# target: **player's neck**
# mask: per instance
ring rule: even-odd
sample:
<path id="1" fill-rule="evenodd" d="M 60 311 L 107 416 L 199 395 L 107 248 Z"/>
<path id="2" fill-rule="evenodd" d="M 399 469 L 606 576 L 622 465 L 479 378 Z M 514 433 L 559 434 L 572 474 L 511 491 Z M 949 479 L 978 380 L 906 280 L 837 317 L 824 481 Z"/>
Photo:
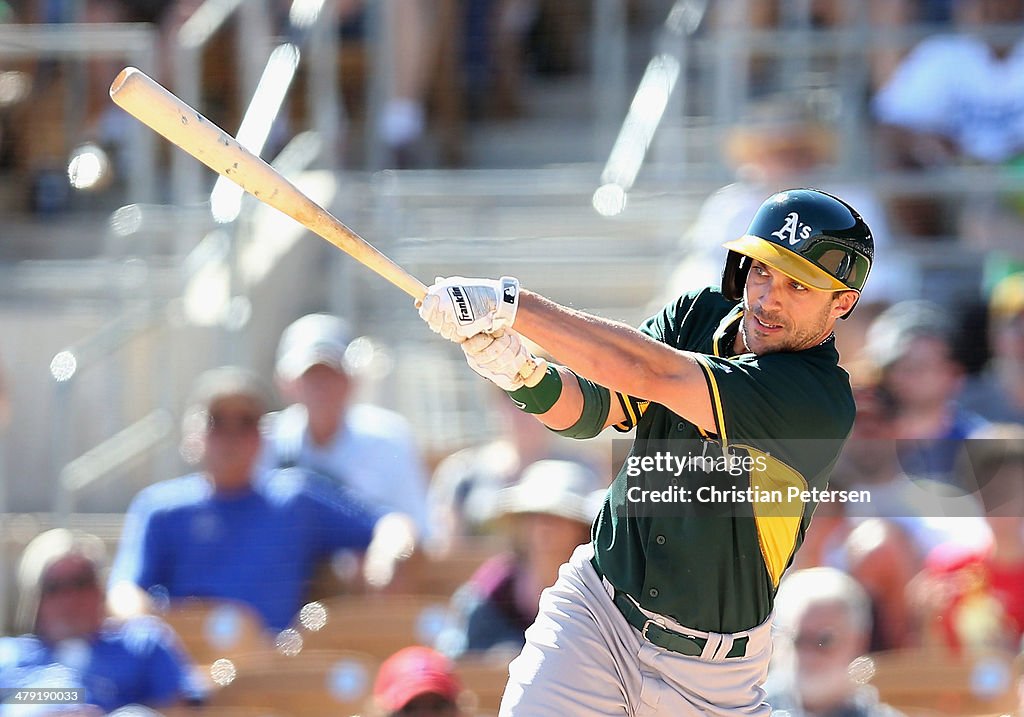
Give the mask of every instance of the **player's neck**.
<path id="1" fill-rule="evenodd" d="M 753 352 L 751 350 L 747 345 L 744 339 L 742 330 L 740 330 L 738 324 L 735 338 L 733 342 L 733 355 L 739 355 Z"/>

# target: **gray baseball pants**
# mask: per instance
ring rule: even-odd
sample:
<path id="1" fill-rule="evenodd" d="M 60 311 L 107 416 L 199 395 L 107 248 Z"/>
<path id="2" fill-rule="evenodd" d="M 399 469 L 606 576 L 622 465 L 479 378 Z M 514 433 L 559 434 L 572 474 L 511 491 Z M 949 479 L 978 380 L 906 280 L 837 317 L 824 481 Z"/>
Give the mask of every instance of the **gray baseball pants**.
<path id="1" fill-rule="evenodd" d="M 503 696 L 499 717 L 573 717 L 577 716 L 642 717 L 661 715 L 676 717 L 768 717 L 770 713 L 762 688 L 771 654 L 770 620 L 749 631 L 732 635 L 698 632 L 673 624 L 665 625 L 709 640 L 702 656 L 693 657 L 665 650 L 647 641 L 623 616 L 613 603 L 611 585 L 598 576 L 590 562 L 593 546 L 580 545 L 559 572 L 559 579 L 541 595 L 538 618 L 526 633 L 526 646 L 509 667 L 510 678 Z M 733 639 L 748 636 L 746 655 L 741 658 L 723 659 L 712 654 L 726 655 Z"/>

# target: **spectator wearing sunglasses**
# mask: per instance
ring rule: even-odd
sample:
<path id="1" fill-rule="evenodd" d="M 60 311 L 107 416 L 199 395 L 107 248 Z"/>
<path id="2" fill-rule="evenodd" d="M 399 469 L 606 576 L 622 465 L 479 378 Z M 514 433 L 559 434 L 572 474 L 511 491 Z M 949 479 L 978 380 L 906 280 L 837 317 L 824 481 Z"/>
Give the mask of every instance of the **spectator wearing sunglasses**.
<path id="1" fill-rule="evenodd" d="M 870 599 L 859 583 L 846 573 L 833 568 L 820 567 L 794 571 L 782 580 L 776 599 L 775 638 L 776 652 L 766 685 L 773 715 L 791 717 L 902 717 L 902 713 L 878 701 L 874 690 L 851 679 L 850 664 L 867 652 L 872 626 Z"/>
<path id="2" fill-rule="evenodd" d="M 123 621 L 109 619 L 105 611 L 101 574 L 104 564 L 104 545 L 95 535 L 56 529 L 40 534 L 24 549 L 18 570 L 20 597 L 17 620 L 25 635 L 0 639 L 0 686 L 7 689 L 78 690 L 80 704 L 61 706 L 60 712 L 106 713 L 131 703 L 156 708 L 201 701 L 203 691 L 190 663 L 173 633 L 165 624 L 150 616 Z M 0 704 L 0 714 L 7 714 L 16 705 Z M 20 714 L 26 714 L 27 706 L 17 705 Z M 51 704 L 45 711 L 57 711 Z"/>
<path id="3" fill-rule="evenodd" d="M 463 714 L 458 708 L 458 698 L 461 692 L 461 685 L 450 660 L 432 649 L 421 646 L 411 646 L 398 651 L 381 664 L 374 685 L 372 714 L 381 717 L 459 717 Z"/>
<path id="4" fill-rule="evenodd" d="M 389 575 L 395 563 L 413 551 L 415 530 L 407 516 L 373 510 L 342 488 L 313 473 L 297 468 L 282 469 L 269 480 L 259 480 L 258 458 L 261 450 L 260 422 L 269 402 L 262 381 L 240 368 L 224 367 L 204 373 L 198 380 L 183 423 L 183 454 L 200 466 L 198 472 L 150 486 L 138 494 L 129 507 L 110 583 L 112 605 L 119 614 L 151 610 L 171 600 L 193 596 L 239 600 L 254 606 L 268 627 L 276 631 L 287 627 L 302 604 L 307 582 L 320 562 L 341 550 L 366 551 L 365 571 Z"/>

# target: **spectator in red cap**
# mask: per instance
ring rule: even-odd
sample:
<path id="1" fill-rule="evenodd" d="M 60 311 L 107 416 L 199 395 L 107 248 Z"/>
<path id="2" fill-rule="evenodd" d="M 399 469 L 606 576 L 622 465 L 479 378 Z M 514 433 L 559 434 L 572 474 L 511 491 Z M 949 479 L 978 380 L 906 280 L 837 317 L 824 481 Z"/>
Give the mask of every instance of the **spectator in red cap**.
<path id="1" fill-rule="evenodd" d="M 461 713 L 456 702 L 462 689 L 452 662 L 441 654 L 427 647 L 413 646 L 403 649 L 390 656 L 381 666 L 378 672 L 373 691 L 374 702 L 379 714 L 388 717 L 459 717 Z"/>

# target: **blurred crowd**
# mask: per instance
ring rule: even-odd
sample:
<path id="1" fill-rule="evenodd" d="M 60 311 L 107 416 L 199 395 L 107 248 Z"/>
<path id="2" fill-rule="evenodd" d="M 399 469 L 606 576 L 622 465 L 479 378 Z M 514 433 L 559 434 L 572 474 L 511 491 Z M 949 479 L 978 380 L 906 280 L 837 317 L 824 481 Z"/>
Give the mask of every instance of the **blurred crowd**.
<path id="1" fill-rule="evenodd" d="M 505 418 L 504 434 L 446 457 L 430 474 L 405 418 L 385 409 L 352 401 L 358 376 L 351 370 L 352 331 L 341 317 L 320 313 L 300 317 L 281 334 L 273 381 L 228 365 L 200 375 L 182 416 L 181 451 L 195 472 L 152 484 L 132 499 L 109 567 L 101 539 L 61 528 L 41 534 L 24 550 L 19 569 L 19 636 L 0 645 L 0 683 L 9 686 L 81 686 L 91 703 L 105 710 L 133 702 L 158 707 L 202 702 L 215 686 L 193 669 L 189 653 L 169 626 L 178 607 L 195 599 L 244 605 L 265 635 L 281 637 L 303 623 L 312 598 L 359 594 L 371 600 L 425 591 L 422 575 L 445 569 L 453 555 L 477 558 L 461 584 L 452 583 L 444 618 L 404 659 L 430 665 L 432 691 L 422 714 L 454 714 L 458 675 L 441 678 L 442 666 L 480 657 L 508 661 L 521 647 L 541 595 L 576 546 L 587 541 L 612 471 L 595 453 L 571 453 L 496 391 L 494 410 Z M 1024 395 L 1016 389 L 1024 373 L 1024 274 L 1013 274 L 996 285 L 990 309 L 991 359 L 969 380 L 957 359 L 946 311 L 922 299 L 896 303 L 873 316 L 850 363 L 859 408 L 854 431 L 833 476 L 833 486 L 870 490 L 870 503 L 822 503 L 779 591 L 776 616 L 777 651 L 768 686 L 781 714 L 894 715 L 849 667 L 865 656 L 920 649 L 955 660 L 1002 654 L 1011 665 L 1024 633 Z M 424 695 L 392 686 L 386 691 L 412 703 Z M 329 582 L 317 570 L 328 565 Z"/>
<path id="2" fill-rule="evenodd" d="M 339 102 L 332 115 L 349 129 L 333 150 L 341 167 L 364 167 L 376 160 L 383 167 L 453 166 L 467 161 L 459 135 L 464 124 L 486 118 L 513 118 L 523 111 L 520 85 L 526 72 L 564 73 L 577 62 L 573 36 L 566 28 L 581 15 L 547 0 L 471 0 L 467 2 L 404 0 L 369 5 L 361 0 L 328 0 L 323 4 L 276 0 L 259 2 L 260 13 L 246 25 L 231 8 L 223 19 L 218 3 L 200 0 L 8 0 L 0 4 L 0 26 L 92 24 L 98 31 L 113 24 L 146 23 L 155 30 L 154 66 L 140 68 L 174 91 L 185 25 L 192 19 L 191 30 L 212 33 L 201 49 L 198 108 L 215 123 L 235 133 L 245 111 L 243 54 L 248 43 L 256 54 L 278 42 L 292 42 L 302 51 L 310 40 L 306 16 L 311 8 L 334 19 Z M 0 173 L 12 173 L 24 185 L 18 209 L 45 216 L 77 207 L 65 176 L 70 160 L 86 149 L 103 162 L 103 176 L 86 187 L 94 196 L 111 187 L 124 189 L 128 117 L 110 103 L 106 91 L 120 68 L 128 64 L 129 56 L 71 55 L 66 59 L 55 49 L 0 57 Z M 309 79 L 302 64 L 288 104 L 276 119 L 267 151 L 279 151 L 285 138 L 313 125 L 309 101 L 301 98 Z M 383 95 L 373 98 L 371 74 L 377 72 Z M 384 155 L 374 161 L 368 145 L 379 140 Z M 376 39 L 387 49 L 382 54 L 370 43 Z"/>
<path id="3" fill-rule="evenodd" d="M 24 549 L 18 569 L 18 636 L 0 639 L 0 687 L 80 687 L 98 714 L 136 703 L 162 709 L 203 703 L 217 688 L 171 625 L 174 610 L 194 599 L 245 605 L 272 644 L 300 624 L 311 600 L 342 594 L 374 599 L 419 592 L 460 555 L 478 558 L 443 598 L 447 608 L 435 630 L 380 663 L 367 704 L 378 714 L 463 715 L 459 664 L 477 655 L 507 660 L 520 649 L 542 592 L 577 545 L 586 541 L 613 470 L 598 452 L 571 450 L 495 391 L 490 411 L 501 418 L 502 433 L 436 461 L 424 457 L 405 416 L 354 400 L 359 379 L 352 367 L 353 330 L 342 317 L 319 312 L 297 318 L 280 336 L 273 377 L 226 365 L 199 377 L 181 417 L 181 452 L 193 471 L 180 477 L 162 476 L 132 498 L 114 554 L 95 536 L 63 529 L 41 533 Z M 895 715 L 854 668 L 867 656 L 916 650 L 957 660 L 997 655 L 1020 674 L 1024 615 L 1024 209 L 1017 193 L 967 194 L 956 206 L 923 193 L 891 199 L 864 179 L 824 185 L 859 209 L 874 231 L 878 259 L 857 312 L 837 329 L 837 341 L 857 398 L 856 427 L 832 477 L 835 486 L 870 490 L 870 504 L 821 503 L 777 595 L 776 655 L 768 678 L 769 697 L 780 715 Z M 845 27 L 858 12 L 878 31 L 924 22 L 936 31 L 907 52 L 882 43 L 869 57 L 870 96 L 863 98 L 880 167 L 913 174 L 951 167 L 990 167 L 1018 173 L 1024 142 L 1024 0 L 876 0 L 864 3 L 810 0 L 807 20 L 815 27 Z M 442 3 L 399 0 L 394 4 L 395 75 L 377 127 L 395 167 L 446 162 L 429 151 L 439 48 L 456 42 L 462 110 L 469 116 L 523 112 L 518 90 L 527 56 L 537 71 L 566 71 L 572 34 L 544 0 L 470 0 L 459 5 L 458 37 L 437 22 Z M 718 280 L 724 261 L 723 241 L 738 236 L 763 197 L 833 166 L 839 153 L 835 108 L 822 93 L 788 91 L 767 59 L 752 55 L 756 92 L 722 148 L 735 180 L 710 195 L 680 239 L 676 268 L 660 299 Z M 41 59 L 5 71 L 0 86 L 0 170 L 25 176 L 31 210 L 46 213 L 61 203 L 46 187 L 63 171 L 69 146 L 89 140 L 107 148 L 115 165 L 125 119 L 101 101 L 116 63 L 89 63 L 78 113 L 82 135 L 71 138 L 36 117 L 62 118 L 67 66 Z M 156 75 L 170 76 L 170 42 L 200 0 L 0 1 L 0 23 L 153 22 L 164 39 Z M 942 287 L 920 271 L 904 238 L 933 241 L 950 236 L 985 255 L 975 306 L 952 306 Z M 367 8 L 357 0 L 344 0 L 336 8 L 343 45 L 366 36 Z M 790 2 L 753 1 L 743 23 L 756 28 L 786 27 Z M 209 83 L 211 116 L 229 126 L 238 119 L 221 84 Z M 729 2 L 711 3 L 711 27 L 738 22 Z M 281 2 L 270 20 L 288 30 L 288 3 Z M 531 34 L 546 23 L 552 34 L 538 44 Z M 7 406 L 0 384 L 0 421 Z"/>

